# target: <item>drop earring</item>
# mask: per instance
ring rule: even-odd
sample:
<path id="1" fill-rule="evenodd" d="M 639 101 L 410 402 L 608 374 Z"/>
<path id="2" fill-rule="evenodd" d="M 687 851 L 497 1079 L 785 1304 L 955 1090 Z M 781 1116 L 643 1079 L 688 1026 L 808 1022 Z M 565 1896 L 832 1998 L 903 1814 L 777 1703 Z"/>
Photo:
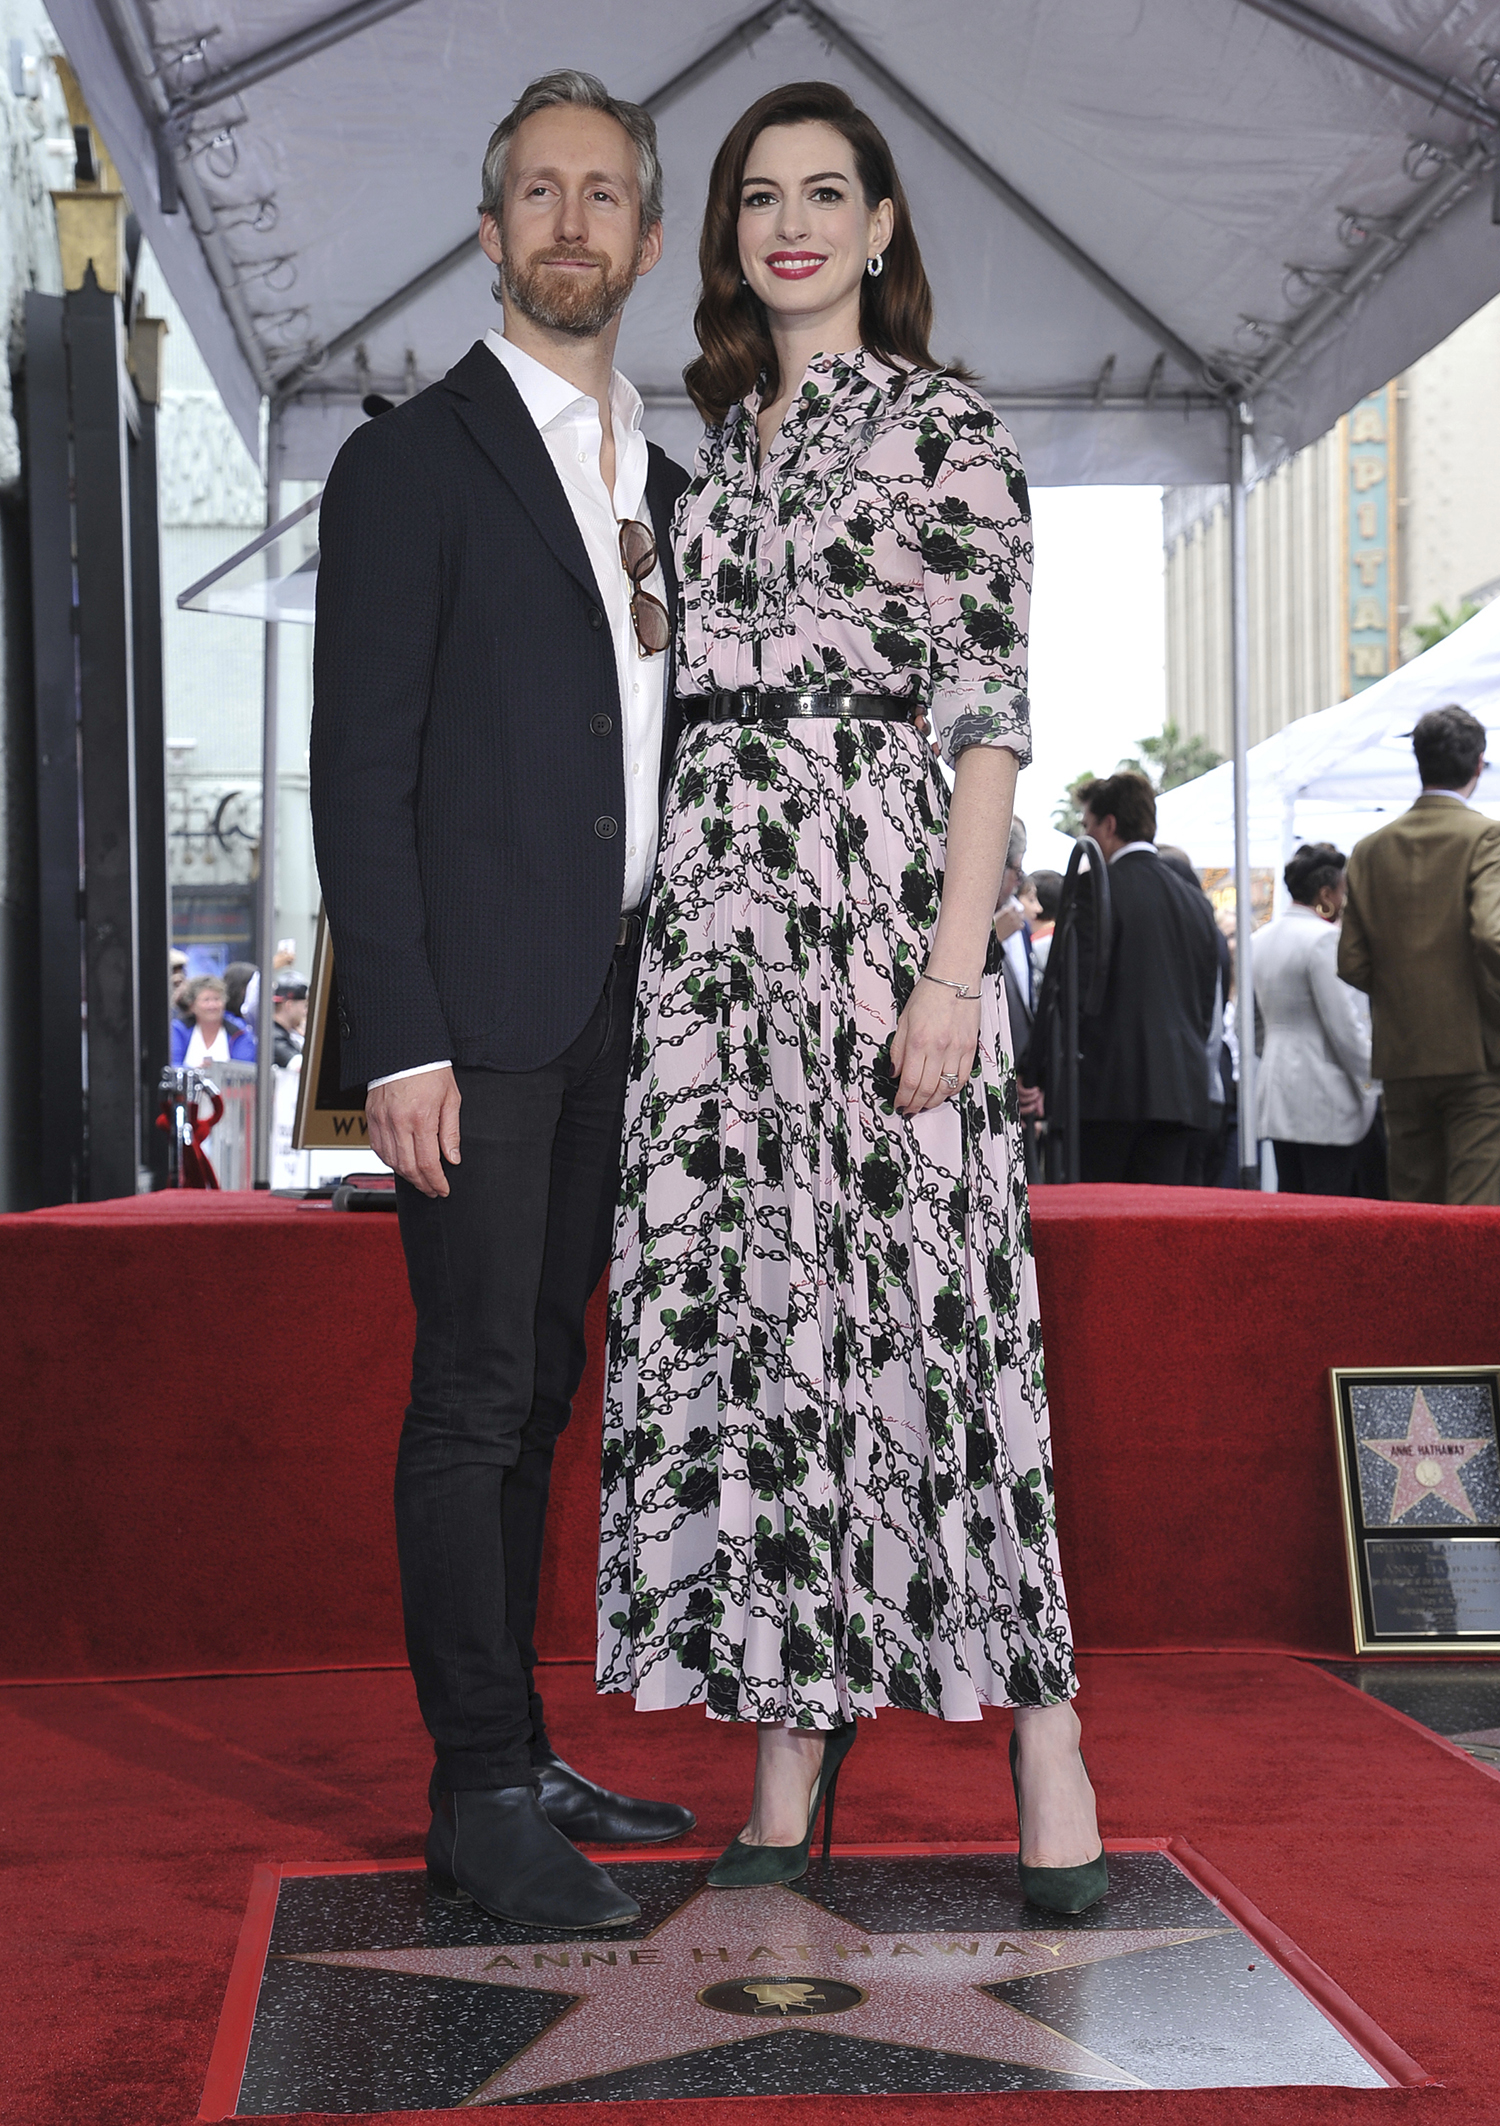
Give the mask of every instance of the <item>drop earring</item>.
<path id="1" fill-rule="evenodd" d="M 880 277 L 884 269 L 884 262 L 883 255 L 876 255 L 867 259 L 867 274 L 872 279 Z"/>

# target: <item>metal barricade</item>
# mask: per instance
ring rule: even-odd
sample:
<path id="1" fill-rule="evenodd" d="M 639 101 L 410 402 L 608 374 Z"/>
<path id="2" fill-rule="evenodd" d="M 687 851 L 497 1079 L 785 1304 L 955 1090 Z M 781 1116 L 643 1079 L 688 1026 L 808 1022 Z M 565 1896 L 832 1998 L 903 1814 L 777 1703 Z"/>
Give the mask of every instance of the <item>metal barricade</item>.
<path id="1" fill-rule="evenodd" d="M 212 1065 L 214 1079 L 224 1100 L 224 1116 L 210 1133 L 205 1147 L 216 1171 L 222 1191 L 249 1191 L 254 1183 L 257 1069 L 254 1063 L 227 1061 Z"/>

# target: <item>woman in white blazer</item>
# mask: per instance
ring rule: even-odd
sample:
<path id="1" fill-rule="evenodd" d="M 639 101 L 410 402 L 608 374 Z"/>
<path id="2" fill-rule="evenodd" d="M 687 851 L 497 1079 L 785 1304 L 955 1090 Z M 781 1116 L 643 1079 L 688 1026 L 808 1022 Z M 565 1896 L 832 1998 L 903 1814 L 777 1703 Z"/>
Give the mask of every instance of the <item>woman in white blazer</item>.
<path id="1" fill-rule="evenodd" d="M 1283 872 L 1292 908 L 1253 940 L 1252 966 L 1257 1018 L 1265 1035 L 1257 1079 L 1259 1135 L 1274 1142 L 1279 1188 L 1284 1192 L 1373 1197 L 1386 1195 L 1384 1138 L 1379 1118 L 1379 1088 L 1372 1084 L 1370 1029 L 1362 998 L 1337 975 L 1338 920 L 1344 904 L 1346 856 L 1329 843 L 1301 846 Z"/>

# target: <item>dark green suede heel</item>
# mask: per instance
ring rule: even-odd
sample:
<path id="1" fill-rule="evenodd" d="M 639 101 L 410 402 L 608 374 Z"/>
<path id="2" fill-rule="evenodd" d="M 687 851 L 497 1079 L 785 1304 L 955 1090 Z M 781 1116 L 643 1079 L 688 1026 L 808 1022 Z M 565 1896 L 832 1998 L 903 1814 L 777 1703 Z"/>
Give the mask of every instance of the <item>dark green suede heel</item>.
<path id="1" fill-rule="evenodd" d="M 801 1843 L 791 1846 L 746 1845 L 737 1836 L 715 1864 L 708 1878 L 709 1887 L 731 1888 L 797 1882 L 807 1871 L 812 1840 L 820 1807 L 823 1811 L 823 1860 L 830 1858 L 835 1797 L 840 1768 L 856 1740 L 858 1722 L 852 1721 L 827 1733 L 822 1764 L 814 1787 L 807 1833 Z"/>
<path id="2" fill-rule="evenodd" d="M 1018 1860 L 1018 1869 L 1023 1896 L 1032 1905 L 1057 1914 L 1075 1914 L 1084 1911 L 1102 1899 L 1109 1887 L 1106 1857 L 1102 1845 L 1099 1855 L 1090 1862 L 1066 1868 L 1045 1868 L 1030 1866 Z M 1017 1772 L 1018 1740 L 1013 1727 L 1009 1748 L 1009 1761 L 1017 1808 L 1018 1830 L 1022 1824 Z"/>

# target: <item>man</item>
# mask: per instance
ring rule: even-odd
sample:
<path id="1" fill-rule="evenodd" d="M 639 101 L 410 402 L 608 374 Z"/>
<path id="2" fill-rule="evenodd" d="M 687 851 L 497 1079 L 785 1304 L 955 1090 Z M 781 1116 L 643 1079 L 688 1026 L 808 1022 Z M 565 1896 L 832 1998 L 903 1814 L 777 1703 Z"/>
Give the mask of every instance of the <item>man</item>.
<path id="1" fill-rule="evenodd" d="M 289 1066 L 294 1057 L 302 1052 L 307 1011 L 308 985 L 305 978 L 289 968 L 275 975 L 273 987 L 274 1061 L 280 1069 Z"/>
<path id="2" fill-rule="evenodd" d="M 396 1170 L 401 1231 L 418 1319 L 411 1396 L 397 1462 L 396 1517 L 408 1651 L 435 1754 L 427 1861 L 432 1886 L 510 1921 L 590 1931 L 631 1921 L 639 1909 L 570 1839 L 639 1843 L 677 1836 L 695 1820 L 685 1808 L 612 1795 L 569 1769 L 550 1746 L 535 1680 L 534 1624 L 551 1460 L 583 1368 L 585 1307 L 609 1255 L 643 907 L 654 869 L 662 772 L 672 753 L 670 520 L 686 477 L 643 438 L 639 395 L 611 367 L 622 305 L 661 253 L 661 175 L 651 117 L 570 71 L 534 81 L 493 135 L 484 161 L 480 246 L 497 266 L 505 319 L 438 384 L 358 430 L 339 455 L 322 502 L 312 764 L 316 848 L 336 955 L 343 1062 L 366 1085 L 371 1146 Z"/>
<path id="3" fill-rule="evenodd" d="M 1110 968 L 1102 1010 L 1080 1026 L 1081 1171 L 1083 1181 L 1185 1185 L 1193 1136 L 1211 1124 L 1207 1054 L 1219 977 L 1212 909 L 1202 890 L 1179 877 L 1157 853 L 1154 790 L 1145 775 L 1129 770 L 1085 783 L 1078 792 L 1084 825 L 1107 859 L 1113 916 Z M 1080 925 L 1080 980 L 1085 991 L 1092 940 Z"/>
<path id="4" fill-rule="evenodd" d="M 1455 1204 L 1500 1202 L 1500 826 L 1468 805 L 1485 766 L 1486 731 L 1477 718 L 1457 705 L 1426 712 L 1411 734 L 1423 791 L 1408 811 L 1356 845 L 1349 864 L 1337 964 L 1341 979 L 1371 995 L 1374 1078 L 1383 1080 L 1390 1196 L 1397 1200 Z"/>
<path id="5" fill-rule="evenodd" d="M 1034 1022 L 1036 981 L 1031 956 L 1029 931 L 1020 898 L 1028 833 L 1023 821 L 1013 817 L 993 928 L 1001 949 L 1001 968 L 1008 1010 L 1012 1055 L 1017 1067 L 1024 1161 L 1029 1182 L 1043 1178 L 1036 1126 L 1044 1111 L 1044 1098 L 1040 1088 L 1019 1082 L 1019 1073 L 1030 1049 Z"/>
<path id="6" fill-rule="evenodd" d="M 1045 972 L 1060 906 L 1063 881 L 1062 874 L 1049 868 L 1032 873 L 1027 883 L 1037 905 L 1037 915 L 1029 916 L 1030 934 L 1030 950 L 1034 976 L 1034 986 L 1038 992 Z"/>

